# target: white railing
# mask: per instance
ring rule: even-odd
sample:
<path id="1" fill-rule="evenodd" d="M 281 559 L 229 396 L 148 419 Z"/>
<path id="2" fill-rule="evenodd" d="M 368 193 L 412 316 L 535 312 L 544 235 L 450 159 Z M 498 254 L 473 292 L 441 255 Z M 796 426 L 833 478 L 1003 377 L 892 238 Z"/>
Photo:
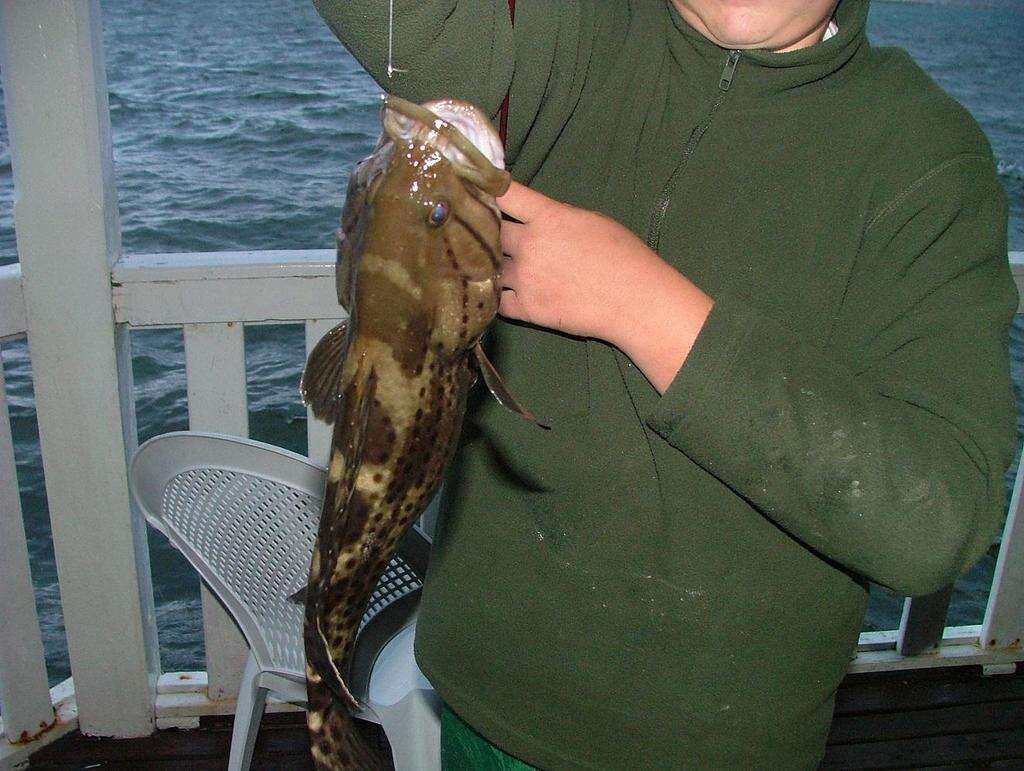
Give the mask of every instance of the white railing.
<path id="1" fill-rule="evenodd" d="M 249 434 L 243 324 L 269 321 L 306 323 L 306 341 L 313 346 L 336 321 L 340 311 L 334 289 L 332 251 L 262 252 L 145 255 L 124 257 L 115 265 L 112 274 L 115 322 L 136 326 L 183 326 L 190 428 L 245 436 Z M 247 654 L 244 640 L 217 600 L 203 586 L 201 595 L 207 654 L 207 693 L 211 699 L 234 698 Z M 309 456 L 319 461 L 326 459 L 329 436 L 324 424 L 309 417 Z"/>
<path id="2" fill-rule="evenodd" d="M 6 397 L 4 372 L 0 356 L 0 591 L 3 603 L 0 627 L 0 703 L 3 709 L 3 732 L 9 742 L 22 742 L 38 735 L 55 724 L 55 715 L 48 686 L 42 639 L 36 609 L 16 471 L 14 451 Z M 23 334 L 27 328 L 19 266 L 0 267 L 0 341 Z"/>
<path id="3" fill-rule="evenodd" d="M 115 322 L 132 327 L 183 327 L 190 427 L 248 435 L 243 330 L 245 323 L 304 323 L 308 349 L 337 321 L 338 307 L 334 296 L 333 253 L 328 250 L 128 256 L 118 261 L 111 272 Z M 1024 518 L 1020 493 L 1024 474 L 1018 474 L 985 618 L 981 625 L 944 628 L 925 653 L 907 656 L 899 653 L 899 641 L 927 620 L 905 612 L 902 629 L 862 634 L 858 654 L 850 666 L 850 672 L 974 664 L 994 667 L 1024 659 L 1019 640 L 1024 628 Z M 31 593 L 23 531 L 19 542 L 16 531 L 21 525 L 9 432 L 0 424 L 0 479 L 5 481 L 4 516 L 0 518 L 0 573 L 6 593 L 19 592 L 21 604 L 13 603 L 5 610 L 5 624 L 0 625 L 0 681 L 18 683 L 18 692 L 4 691 L 4 725 L 10 737 L 16 725 L 37 725 L 52 714 L 41 668 L 42 651 Z M 232 711 L 236 677 L 245 653 L 244 643 L 215 600 L 207 596 L 203 606 L 207 672 L 162 674 L 151 709 L 157 725 L 192 725 L 200 715 Z M 17 319 L 21 281 L 17 265 L 0 270 L 0 297 L 11 299 L 0 316 L 0 338 L 20 334 L 26 325 Z M 328 437 L 318 421 L 309 420 L 309 455 L 324 460 Z M 1020 291 L 1024 296 L 1024 252 L 1011 254 Z M 71 681 L 61 684 L 53 697 L 68 698 Z M 17 651 L 16 660 L 4 655 L 4 651 Z M 37 370 L 36 379 L 46 378 L 45 372 Z"/>
<path id="4" fill-rule="evenodd" d="M 1 62 L 17 190 L 15 217 L 20 265 L 0 268 L 0 341 L 29 333 L 44 470 L 73 679 L 48 690 L 35 607 L 5 398 L 0 398 L 0 696 L 3 731 L 11 743 L 0 741 L 0 767 L 17 761 L 77 723 L 87 734 L 141 736 L 161 725 L 194 725 L 200 714 L 231 711 L 245 649 L 241 636 L 213 597 L 203 594 L 206 672 L 160 673 L 148 554 L 143 523 L 128 501 L 125 458 L 136 444 L 128 329 L 177 325 L 183 328 L 190 427 L 248 435 L 243 324 L 304 323 L 307 351 L 338 319 L 331 251 L 300 251 L 121 256 L 96 0 L 5 0 L 0 5 Z M 1024 514 L 1020 514 L 1022 476 L 1019 472 L 983 624 L 942 630 L 946 604 L 935 600 L 911 602 L 900 630 L 864 634 L 851 671 L 970 664 L 996 666 L 1024 659 L 1019 640 L 1024 630 Z M 328 437 L 323 425 L 310 419 L 308 449 L 314 460 L 325 459 Z M 937 631 L 922 638 L 938 645 L 919 655 L 904 656 L 907 640 L 934 626 Z M 1024 295 L 1024 252 L 1010 255 L 1018 285 Z"/>

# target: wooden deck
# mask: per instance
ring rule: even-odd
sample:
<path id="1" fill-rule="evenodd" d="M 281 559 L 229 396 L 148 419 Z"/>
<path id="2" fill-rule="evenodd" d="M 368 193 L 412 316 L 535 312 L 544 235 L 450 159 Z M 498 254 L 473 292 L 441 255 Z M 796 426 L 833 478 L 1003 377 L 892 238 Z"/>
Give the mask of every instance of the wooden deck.
<path id="1" fill-rule="evenodd" d="M 823 769 L 943 768 L 1024 768 L 1024 668 L 1018 666 L 1017 674 L 982 677 L 978 666 L 914 672 L 856 675 L 848 677 L 838 694 L 835 717 Z M 52 771 L 89 768 L 116 769 L 209 771 L 226 768 L 231 731 L 230 718 L 204 718 L 199 729 L 188 731 L 167 730 L 141 740 L 90 739 L 76 732 L 35 753 L 29 768 Z M 253 770 L 312 769 L 302 715 L 295 712 L 265 716 L 257 744 Z"/>

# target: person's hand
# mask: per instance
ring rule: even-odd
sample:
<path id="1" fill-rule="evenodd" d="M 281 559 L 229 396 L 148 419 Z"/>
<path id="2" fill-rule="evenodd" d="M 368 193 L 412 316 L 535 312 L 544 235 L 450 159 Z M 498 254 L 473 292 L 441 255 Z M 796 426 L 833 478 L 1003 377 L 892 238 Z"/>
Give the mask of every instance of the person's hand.
<path id="1" fill-rule="evenodd" d="M 609 217 L 555 201 L 514 181 L 508 192 L 497 201 L 502 210 L 519 222 L 503 221 L 501 230 L 502 250 L 507 256 L 502 274 L 503 291 L 499 312 L 504 316 L 575 335 L 598 338 L 616 345 L 635 362 L 660 392 L 666 388 L 685 359 L 714 301 L 645 245 L 635 234 Z"/>
<path id="2" fill-rule="evenodd" d="M 576 335 L 612 340 L 619 313 L 624 282 L 631 283 L 630 274 L 642 273 L 660 258 L 629 230 L 606 216 L 558 202 L 513 181 L 508 192 L 497 201 L 501 209 L 519 222 L 503 221 L 501 231 L 502 250 L 507 256 L 503 271 L 503 293 L 500 308 L 501 315 Z"/>

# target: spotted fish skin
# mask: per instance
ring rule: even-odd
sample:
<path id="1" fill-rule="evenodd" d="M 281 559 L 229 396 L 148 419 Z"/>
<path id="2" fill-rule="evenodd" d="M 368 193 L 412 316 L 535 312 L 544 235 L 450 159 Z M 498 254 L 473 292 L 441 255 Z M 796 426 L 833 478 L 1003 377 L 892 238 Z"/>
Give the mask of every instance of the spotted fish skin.
<path id="1" fill-rule="evenodd" d="M 303 379 L 303 395 L 316 415 L 334 423 L 323 508 L 307 587 L 304 638 L 306 651 L 311 749 L 317 769 L 336 770 L 390 768 L 390 760 L 363 742 L 355 731 L 350 711 L 358 706 L 345 684 L 358 628 L 371 594 L 403 534 L 426 509 L 456 448 L 468 392 L 478 372 L 474 355 L 481 335 L 497 312 L 501 288 L 500 214 L 493 197 L 508 187 L 508 175 L 464 146 L 466 138 L 452 126 L 437 122 L 432 113 L 451 114 L 495 144 L 498 138 L 484 115 L 471 106 L 451 100 L 418 106 L 388 97 L 383 113 L 385 133 L 373 154 L 358 165 L 351 178 L 338 236 L 337 282 L 339 302 L 350 311 L 348 322 L 331 331 L 311 353 Z"/>

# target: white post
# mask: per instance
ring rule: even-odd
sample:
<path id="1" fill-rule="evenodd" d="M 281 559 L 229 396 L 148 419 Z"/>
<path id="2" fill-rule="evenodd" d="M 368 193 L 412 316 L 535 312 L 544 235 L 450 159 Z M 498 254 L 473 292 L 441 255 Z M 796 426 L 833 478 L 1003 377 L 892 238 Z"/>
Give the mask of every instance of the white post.
<path id="1" fill-rule="evenodd" d="M 1024 638 L 1024 519 L 1022 493 L 1024 482 L 1024 463 L 1017 472 L 1006 524 L 1003 533 L 980 637 L 982 648 L 1019 646 Z"/>
<path id="2" fill-rule="evenodd" d="M 244 351 L 244 326 L 240 323 L 212 323 L 208 324 L 184 324 L 184 333 L 190 429 L 217 432 L 246 437 L 249 432 Z M 217 599 L 204 585 L 201 589 L 209 699 L 236 698 L 249 650 L 241 632 Z"/>
<path id="3" fill-rule="evenodd" d="M 328 424 L 314 416 L 311 410 L 307 406 L 307 452 L 310 459 L 315 463 L 326 466 L 328 460 L 329 448 L 333 429 Z M 307 360 L 309 354 L 324 335 L 339 323 L 339 320 L 311 319 L 306 322 L 305 333 Z"/>
<path id="4" fill-rule="evenodd" d="M 43 647 L 34 598 L 6 398 L 4 372 L 0 355 L 0 616 L 4 621 L 0 626 L 0 703 L 2 707 L 4 732 L 9 741 L 14 742 L 33 737 L 54 723 L 54 713 L 50 699 Z"/>
<path id="5" fill-rule="evenodd" d="M 127 360 L 127 335 L 115 332 L 109 270 L 121 251 L 98 0 L 5 0 L 0 7 L 3 76 L 15 183 L 14 219 L 21 266 L 43 462 L 70 659 L 82 732 L 96 735 L 141 736 L 152 732 L 159 663 L 145 527 L 129 503 L 126 456 L 134 442 L 130 368 L 117 366 Z"/>

